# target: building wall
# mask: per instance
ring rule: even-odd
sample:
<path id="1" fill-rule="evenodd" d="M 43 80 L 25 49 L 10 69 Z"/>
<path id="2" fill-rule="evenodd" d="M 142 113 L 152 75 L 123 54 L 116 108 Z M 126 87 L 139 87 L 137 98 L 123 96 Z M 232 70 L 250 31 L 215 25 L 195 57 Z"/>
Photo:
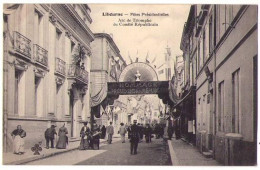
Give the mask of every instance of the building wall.
<path id="1" fill-rule="evenodd" d="M 254 88 L 256 69 L 254 68 L 258 64 L 254 63 L 257 57 L 257 6 L 251 5 L 196 5 L 191 7 L 190 14 L 187 23 L 190 27 L 184 28 L 183 40 L 189 40 L 189 45 L 183 41 L 181 45 L 184 49 L 191 49 L 190 54 L 193 68 L 189 75 L 195 75 L 196 94 L 197 140 L 197 144 L 201 152 L 214 149 L 214 158 L 225 165 L 252 165 L 256 163 L 256 124 L 255 119 L 257 114 L 255 109 L 256 101 L 254 94 L 258 90 Z M 198 17 L 198 21 L 192 27 L 192 18 Z M 192 17 L 192 8 L 196 9 Z M 207 75 L 207 68 L 211 75 Z M 187 81 L 187 69 L 185 75 Z M 213 29 L 210 34 L 211 25 Z M 203 10 L 206 15 L 203 15 Z"/>
<path id="2" fill-rule="evenodd" d="M 217 52 L 216 57 L 217 61 L 216 82 L 218 84 L 222 81 L 224 81 L 224 89 L 225 97 L 224 95 L 225 104 L 224 106 L 225 110 L 224 112 L 226 117 L 232 117 L 232 75 L 236 70 L 240 69 L 240 101 L 239 101 L 241 117 L 240 124 L 241 122 L 241 133 L 244 141 L 253 141 L 253 135 L 252 131 L 253 127 L 253 57 L 257 55 L 257 32 L 256 28 L 252 33 L 248 31 L 256 24 L 257 16 L 257 8 L 253 6 L 250 6 L 240 20 L 235 29 L 231 32 L 229 36 Z M 232 132 L 231 127 L 231 120 L 228 118 L 224 124 L 225 128 L 225 132 Z M 234 46 L 246 35 L 246 40 L 241 44 L 237 47 Z M 236 50 L 229 56 L 228 55 L 232 50 Z M 224 63 L 218 68 L 219 63 L 222 62 Z M 227 60 L 223 60 L 227 57 L 229 57 Z"/>
<path id="3" fill-rule="evenodd" d="M 71 83 L 67 78 L 68 68 L 68 64 L 72 64 L 72 60 L 71 41 L 76 45 L 81 44 L 86 53 L 84 64 L 85 70 L 89 73 L 90 71 L 89 63 L 91 59 L 91 49 L 89 45 L 93 38 L 93 34 L 86 25 L 82 24 L 81 18 L 74 18 L 69 14 L 68 9 L 73 12 L 74 8 L 70 5 L 53 5 L 51 10 L 49 4 L 42 5 L 40 4 L 22 4 L 8 16 L 8 22 L 9 30 L 4 30 L 10 32 L 11 37 L 7 39 L 9 53 L 5 56 L 4 61 L 6 65 L 8 72 L 5 73 L 7 78 L 5 80 L 8 85 L 4 95 L 8 96 L 4 108 L 8 114 L 6 131 L 8 144 L 4 145 L 11 151 L 12 143 L 10 132 L 11 133 L 19 123 L 27 133 L 25 140 L 25 144 L 26 148 L 30 148 L 34 144 L 44 140 L 43 134 L 46 128 L 54 123 L 59 129 L 65 122 L 69 132 L 69 138 L 74 132 L 73 137 L 79 137 L 79 129 L 81 125 L 81 121 L 87 120 L 90 114 L 89 95 L 89 90 L 85 89 L 85 95 L 81 94 L 80 89 L 73 89 L 73 91 L 79 95 L 74 105 L 74 115 L 76 122 L 72 131 L 71 124 L 72 119 L 69 104 L 69 97 L 68 90 L 72 88 Z M 28 55 L 23 55 L 21 51 L 17 52 L 10 40 L 14 38 L 16 42 L 15 36 L 20 34 L 31 41 L 29 45 L 30 50 Z M 46 64 L 43 59 L 37 62 L 36 53 L 36 49 L 34 44 L 38 44 L 42 49 L 47 51 L 47 59 Z M 15 72 L 19 72 L 18 88 L 15 84 Z M 57 65 L 57 58 L 60 59 L 67 64 Z M 39 79 L 39 83 L 36 94 L 36 87 L 35 82 Z M 57 72 L 60 68 L 65 69 L 63 73 Z M 24 48 L 23 43 L 26 41 L 21 41 L 20 48 Z M 78 32 L 73 32 L 76 25 Z M 89 81 L 89 74 L 88 74 L 85 81 Z M 59 31 L 59 41 L 56 36 Z M 19 34 L 13 35 L 16 30 Z M 86 87 L 88 82 L 84 82 Z M 18 99 L 16 102 L 16 93 Z M 41 49 L 37 52 L 41 53 Z"/>

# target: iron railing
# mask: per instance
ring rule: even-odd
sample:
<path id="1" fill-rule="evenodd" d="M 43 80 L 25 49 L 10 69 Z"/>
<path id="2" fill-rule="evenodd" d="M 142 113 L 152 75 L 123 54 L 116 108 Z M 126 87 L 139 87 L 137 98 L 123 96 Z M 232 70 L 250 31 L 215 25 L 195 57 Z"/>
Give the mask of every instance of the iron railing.
<path id="1" fill-rule="evenodd" d="M 61 59 L 56 57 L 55 70 L 56 72 L 62 74 L 62 75 L 66 75 L 66 62 Z"/>
<path id="2" fill-rule="evenodd" d="M 83 82 L 84 83 L 88 83 L 88 73 L 85 69 L 75 65 L 76 64 L 71 64 L 69 65 L 68 66 L 68 77 L 77 79 Z"/>
<path id="3" fill-rule="evenodd" d="M 36 44 L 34 44 L 34 60 L 39 63 L 47 67 L 48 67 L 48 51 Z"/>
<path id="4" fill-rule="evenodd" d="M 18 32 L 15 31 L 13 32 L 14 36 L 14 49 L 15 51 L 20 53 L 24 55 L 29 59 L 31 59 L 31 44 L 30 46 L 31 40 L 26 37 Z"/>

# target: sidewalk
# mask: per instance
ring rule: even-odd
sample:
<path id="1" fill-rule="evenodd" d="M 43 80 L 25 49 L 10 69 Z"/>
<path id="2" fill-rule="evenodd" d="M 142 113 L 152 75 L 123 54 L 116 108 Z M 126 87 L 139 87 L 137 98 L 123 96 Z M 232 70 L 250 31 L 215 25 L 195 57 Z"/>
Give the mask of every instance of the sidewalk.
<path id="1" fill-rule="evenodd" d="M 181 140 L 176 140 L 174 137 L 172 140 L 168 140 L 169 149 L 170 149 L 171 158 L 173 166 L 222 166 L 217 161 L 211 158 L 207 158 L 205 157 L 200 153 L 199 152 L 197 148 Z"/>
<path id="2" fill-rule="evenodd" d="M 41 146 L 42 148 L 42 152 L 41 150 L 40 155 L 33 155 L 33 153 L 30 149 L 26 149 L 24 154 L 22 155 L 18 155 L 11 153 L 13 152 L 3 153 L 3 165 L 16 165 L 23 164 L 40 159 L 41 159 L 64 153 L 74 150 L 78 149 L 78 148 L 80 144 L 80 140 L 77 141 L 69 142 L 69 144 L 66 149 L 55 149 L 57 148 L 49 149 L 44 148 L 46 147 Z M 105 145 L 107 141 L 107 139 L 100 139 L 100 147 Z M 113 138 L 117 138 L 120 139 L 120 138 L 117 134 L 113 136 Z M 113 140 L 116 141 L 118 140 Z"/>

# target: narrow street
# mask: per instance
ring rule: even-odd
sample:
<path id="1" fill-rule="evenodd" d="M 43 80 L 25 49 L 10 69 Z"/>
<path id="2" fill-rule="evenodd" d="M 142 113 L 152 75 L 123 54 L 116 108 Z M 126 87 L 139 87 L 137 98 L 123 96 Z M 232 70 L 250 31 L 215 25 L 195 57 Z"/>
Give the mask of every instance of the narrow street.
<path id="1" fill-rule="evenodd" d="M 130 144 L 128 140 L 124 144 L 118 141 L 108 145 L 101 146 L 100 150 L 90 150 L 82 151 L 78 150 L 72 151 L 67 153 L 28 163 L 27 165 L 168 165 L 172 165 L 170 156 L 169 149 L 167 142 L 162 142 L 162 139 L 153 139 L 152 143 L 144 143 L 146 142 L 139 143 L 137 155 L 130 155 Z"/>
<path id="2" fill-rule="evenodd" d="M 76 150 L 57 155 L 27 163 L 26 165 L 150 165 L 181 166 L 218 166 L 222 165 L 215 160 L 211 158 L 206 158 L 199 152 L 197 148 L 181 140 L 177 140 L 174 138 L 166 142 L 161 139 L 152 139 L 152 143 L 147 143 L 143 142 L 139 143 L 137 155 L 130 155 L 130 144 L 128 140 L 122 144 L 119 137 L 112 139 L 115 141 L 111 144 L 101 144 L 100 150 Z"/>

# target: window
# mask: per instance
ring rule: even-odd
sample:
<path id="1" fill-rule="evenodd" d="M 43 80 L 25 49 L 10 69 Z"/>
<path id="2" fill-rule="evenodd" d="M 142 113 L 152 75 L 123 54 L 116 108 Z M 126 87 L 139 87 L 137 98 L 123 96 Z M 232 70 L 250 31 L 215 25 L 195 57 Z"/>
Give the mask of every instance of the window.
<path id="1" fill-rule="evenodd" d="M 204 29 L 202 38 L 203 40 L 203 48 L 202 46 L 203 50 L 202 48 L 203 51 L 202 56 L 203 54 L 203 59 L 202 63 L 203 65 L 206 60 L 206 32 L 205 34 L 206 30 L 205 31 Z"/>
<path id="2" fill-rule="evenodd" d="M 198 67 L 198 73 L 201 67 L 201 61 L 200 48 L 200 41 L 198 41 L 198 65 L 197 69 Z"/>
<path id="3" fill-rule="evenodd" d="M 19 20 L 18 18 L 19 26 L 19 32 L 24 35 L 28 35 L 26 33 L 27 28 L 26 24 L 27 26 L 27 17 L 23 17 L 26 16 L 27 6 L 28 5 L 20 5 L 20 13 L 18 14 L 19 16 L 18 15 Z"/>
<path id="4" fill-rule="evenodd" d="M 195 51 L 193 58 L 193 83 L 195 83 L 195 79 L 197 74 L 197 55 Z"/>
<path id="5" fill-rule="evenodd" d="M 61 89 L 62 85 L 58 84 L 56 84 L 56 116 L 63 114 L 62 113 L 62 109 L 63 105 L 62 100 L 63 100 L 62 91 Z"/>
<path id="6" fill-rule="evenodd" d="M 158 74 L 163 74 L 164 72 L 163 68 L 162 70 L 158 71 Z"/>
<path id="7" fill-rule="evenodd" d="M 18 70 L 15 70 L 15 92 L 14 107 L 14 114 L 17 115 L 18 113 L 20 101 L 19 103 L 19 91 L 21 90 L 19 85 L 20 83 L 19 84 L 22 74 L 22 72 Z"/>
<path id="8" fill-rule="evenodd" d="M 35 9 L 34 14 L 34 40 L 35 44 L 39 44 L 38 45 L 43 47 L 43 36 L 44 38 L 43 33 L 43 16 L 40 12 Z"/>
<path id="9" fill-rule="evenodd" d="M 193 70 L 193 66 L 191 61 L 190 64 L 190 75 L 189 73 L 190 78 L 189 83 L 190 81 L 190 85 L 193 85 L 194 81 L 193 83 L 193 72 L 192 74 Z"/>
<path id="10" fill-rule="evenodd" d="M 216 36 L 217 42 L 219 41 L 227 29 L 231 26 L 234 19 L 238 12 L 241 7 L 240 5 L 217 5 L 216 8 L 216 24 L 217 34 Z"/>
<path id="11" fill-rule="evenodd" d="M 56 50 L 55 48 L 56 52 L 56 57 L 61 58 L 62 58 L 62 53 L 61 55 L 62 49 L 61 38 L 61 34 L 62 34 L 60 30 L 56 29 Z"/>
<path id="12" fill-rule="evenodd" d="M 220 131 L 224 131 L 224 81 L 220 83 L 219 82 L 218 89 L 218 130 Z"/>
<path id="13" fill-rule="evenodd" d="M 240 85 L 239 78 L 240 80 L 239 73 L 240 75 L 240 70 L 238 70 L 232 74 L 232 132 L 235 133 L 239 133 L 241 132 L 240 121 L 241 118 L 240 117 Z"/>
<path id="14" fill-rule="evenodd" d="M 211 16 L 209 20 L 209 53 L 210 55 L 214 47 L 213 40 L 213 36 L 214 38 L 213 33 L 213 29 L 212 16 Z"/>
<path id="15" fill-rule="evenodd" d="M 37 95 L 39 95 L 39 86 L 41 78 L 35 76 L 35 101 L 34 99 L 35 103 L 35 115 L 38 111 L 40 109 L 36 106 L 39 106 L 40 102 L 39 101 L 39 97 L 41 97 Z"/>

